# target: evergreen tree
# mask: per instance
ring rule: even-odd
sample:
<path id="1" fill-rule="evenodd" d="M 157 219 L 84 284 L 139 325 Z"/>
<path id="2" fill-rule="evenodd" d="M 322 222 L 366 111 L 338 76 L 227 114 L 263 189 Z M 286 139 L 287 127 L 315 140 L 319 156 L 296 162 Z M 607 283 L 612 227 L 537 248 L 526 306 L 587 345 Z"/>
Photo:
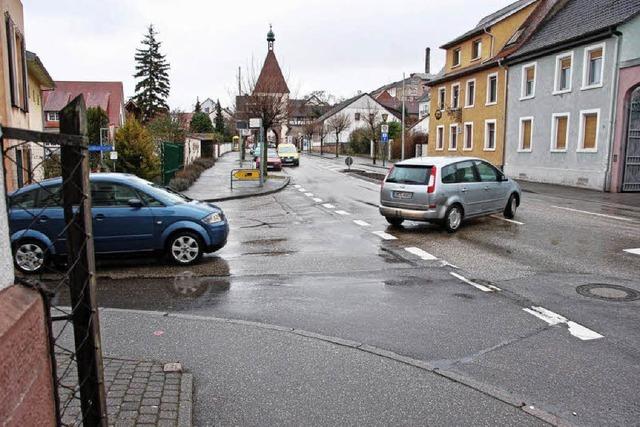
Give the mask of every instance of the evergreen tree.
<path id="1" fill-rule="evenodd" d="M 139 80 L 136 84 L 135 90 L 136 94 L 134 98 L 141 111 L 141 119 L 145 123 L 152 119 L 160 112 L 165 112 L 169 110 L 166 100 L 169 96 L 170 84 L 168 75 L 169 65 L 164 55 L 160 53 L 161 42 L 156 39 L 157 32 L 154 30 L 153 25 L 149 25 L 148 31 L 142 42 L 143 47 L 136 50 L 135 58 L 136 64 L 134 77 Z"/>
<path id="2" fill-rule="evenodd" d="M 224 134 L 225 126 L 224 118 L 222 114 L 222 109 L 219 100 L 217 100 L 215 108 L 216 112 L 215 119 L 214 118 L 215 124 L 215 131 L 221 134 Z"/>
<path id="3" fill-rule="evenodd" d="M 199 101 L 199 98 L 197 98 L 197 101 L 194 108 L 194 112 L 197 113 L 201 112 L 201 105 Z"/>
<path id="4" fill-rule="evenodd" d="M 148 130 L 144 127 L 133 116 L 129 116 L 123 126 L 119 128 L 115 135 L 115 146 L 118 153 L 117 167 L 118 171 L 128 172 L 145 179 L 151 180 L 157 177 L 160 173 L 160 162 L 151 136 Z"/>
<path id="5" fill-rule="evenodd" d="M 100 128 L 107 128 L 109 124 L 109 120 L 108 116 L 104 110 L 99 106 L 96 107 L 91 107 L 87 108 L 87 135 L 89 140 L 89 144 L 94 145 L 100 145 Z M 108 141 L 104 141 L 105 143 Z"/>
<path id="6" fill-rule="evenodd" d="M 197 133 L 210 133 L 214 131 L 213 126 L 209 117 L 206 113 L 202 112 L 197 112 L 193 114 L 190 124 L 190 131 Z"/>

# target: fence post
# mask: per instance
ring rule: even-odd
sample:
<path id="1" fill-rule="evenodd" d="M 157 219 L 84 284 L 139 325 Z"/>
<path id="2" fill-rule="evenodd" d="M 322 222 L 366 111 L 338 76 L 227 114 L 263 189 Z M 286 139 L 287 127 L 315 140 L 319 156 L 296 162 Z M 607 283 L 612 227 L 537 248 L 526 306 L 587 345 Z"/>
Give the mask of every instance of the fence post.
<path id="1" fill-rule="evenodd" d="M 91 198 L 89 176 L 88 148 L 86 140 L 80 145 L 62 145 L 61 151 L 64 215 L 67 228 L 67 249 L 68 253 L 70 297 L 72 306 L 72 315 L 82 415 L 84 426 L 107 426 L 106 400 L 104 388 L 102 353 L 96 295 L 95 265 L 92 229 Z M 87 135 L 86 107 L 82 94 L 68 104 L 60 113 L 60 133 L 74 135 Z"/>

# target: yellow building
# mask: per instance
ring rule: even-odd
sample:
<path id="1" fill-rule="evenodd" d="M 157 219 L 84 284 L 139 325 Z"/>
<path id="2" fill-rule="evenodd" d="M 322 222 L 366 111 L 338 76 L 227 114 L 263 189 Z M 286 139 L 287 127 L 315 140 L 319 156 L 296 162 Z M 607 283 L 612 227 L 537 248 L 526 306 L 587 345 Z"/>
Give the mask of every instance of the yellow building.
<path id="1" fill-rule="evenodd" d="M 500 167 L 503 167 L 504 131 L 506 113 L 507 79 L 507 70 L 500 60 L 503 52 L 511 46 L 519 43 L 520 37 L 525 29 L 524 25 L 540 0 L 520 0 L 480 20 L 476 27 L 441 47 L 446 50 L 446 61 L 443 76 L 430 81 L 431 99 L 428 156 L 471 156 L 483 158 Z"/>

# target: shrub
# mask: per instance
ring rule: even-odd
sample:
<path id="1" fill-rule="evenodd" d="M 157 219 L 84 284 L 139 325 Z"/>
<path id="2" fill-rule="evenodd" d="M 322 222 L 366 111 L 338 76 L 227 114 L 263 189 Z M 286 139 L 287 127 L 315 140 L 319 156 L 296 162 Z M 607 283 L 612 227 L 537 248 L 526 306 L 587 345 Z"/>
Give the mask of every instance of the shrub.
<path id="1" fill-rule="evenodd" d="M 368 137 L 368 133 L 366 129 L 360 128 L 362 129 L 356 129 L 350 134 L 348 146 L 348 150 L 350 154 L 369 154 L 370 150 L 370 141 Z"/>
<path id="2" fill-rule="evenodd" d="M 215 164 L 215 160 L 211 158 L 199 158 L 183 169 L 177 172 L 170 181 L 168 186 L 177 191 L 185 191 L 196 181 L 205 170 L 211 167 Z"/>

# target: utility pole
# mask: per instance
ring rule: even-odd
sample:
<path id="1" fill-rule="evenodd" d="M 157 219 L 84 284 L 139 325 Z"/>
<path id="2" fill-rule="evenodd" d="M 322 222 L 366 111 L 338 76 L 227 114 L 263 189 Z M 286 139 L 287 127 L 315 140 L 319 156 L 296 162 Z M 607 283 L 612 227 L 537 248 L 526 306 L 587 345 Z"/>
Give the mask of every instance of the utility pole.
<path id="1" fill-rule="evenodd" d="M 402 113 L 401 146 L 401 160 L 404 160 L 405 156 L 405 97 L 405 74 L 403 71 L 402 93 Z"/>

